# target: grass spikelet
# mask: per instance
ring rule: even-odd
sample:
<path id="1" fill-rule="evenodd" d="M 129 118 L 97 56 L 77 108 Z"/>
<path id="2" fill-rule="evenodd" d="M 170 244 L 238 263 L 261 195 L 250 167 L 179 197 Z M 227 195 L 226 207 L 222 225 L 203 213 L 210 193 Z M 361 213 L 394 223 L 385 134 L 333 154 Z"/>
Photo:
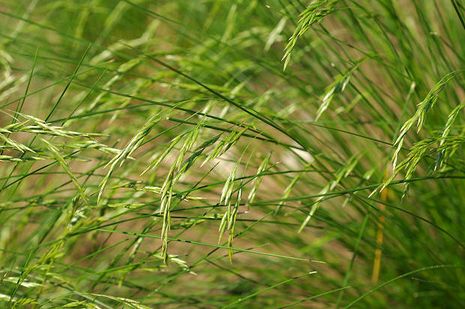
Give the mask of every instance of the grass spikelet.
<path id="1" fill-rule="evenodd" d="M 182 135 L 178 135 L 169 143 L 161 154 L 155 154 L 153 158 L 151 158 L 150 163 L 147 168 L 143 171 L 141 175 L 143 175 L 149 171 L 157 168 L 157 167 L 163 160 L 168 154 L 170 154 L 174 147 L 181 141 Z"/>
<path id="2" fill-rule="evenodd" d="M 315 119 L 316 122 L 321 116 L 328 108 L 334 96 L 343 92 L 349 83 L 352 74 L 359 66 L 364 60 L 364 59 L 357 61 L 355 65 L 350 69 L 342 75 L 338 75 L 333 83 L 329 86 L 328 86 L 324 95 L 321 100 L 321 104 L 317 112 Z"/>
<path id="3" fill-rule="evenodd" d="M 254 201 L 258 190 L 262 182 L 263 178 L 262 172 L 263 173 L 270 168 L 269 167 L 271 157 L 271 153 L 270 153 L 266 155 L 266 156 L 260 164 L 259 168 L 257 170 L 256 175 L 253 180 L 253 184 L 252 188 L 249 193 L 247 199 L 247 207 L 251 207 L 250 206 Z"/>
<path id="4" fill-rule="evenodd" d="M 424 124 L 424 120 L 428 111 L 434 106 L 438 99 L 439 95 L 445 87 L 457 74 L 457 72 L 452 72 L 447 74 L 438 82 L 435 85 L 429 92 L 425 98 L 417 105 L 417 109 L 412 117 L 405 122 L 401 128 L 397 138 L 394 143 L 394 145 L 396 148 L 392 159 L 393 165 L 393 169 L 396 169 L 398 155 L 403 145 L 404 139 L 405 136 L 415 123 L 417 123 L 417 132 L 419 132 Z"/>
<path id="5" fill-rule="evenodd" d="M 63 169 L 70 178 L 78 191 L 80 197 L 85 204 L 87 204 L 88 203 L 84 188 L 81 185 L 75 176 L 70 169 L 67 163 L 60 153 L 60 150 L 56 147 L 50 142 L 44 139 L 42 139 L 42 141 L 47 147 L 52 154 L 55 159 Z"/>
<path id="6" fill-rule="evenodd" d="M 239 206 L 241 202 L 242 194 L 242 184 L 241 182 L 237 191 L 237 195 L 234 204 L 233 208 L 229 212 L 229 217 L 227 220 L 228 240 L 227 244 L 229 248 L 228 253 L 229 261 L 232 262 L 233 254 L 233 242 L 235 235 L 235 229 L 239 210 Z M 228 206 L 229 208 L 229 203 Z"/>
<path id="7" fill-rule="evenodd" d="M 197 140 L 200 126 L 195 127 L 188 133 L 183 135 L 183 143 L 174 162 L 171 167 L 160 190 L 161 198 L 159 211 L 162 215 L 162 229 L 161 233 L 162 245 L 162 253 L 165 263 L 169 262 L 168 255 L 168 239 L 171 223 L 171 212 L 174 189 L 174 187 L 181 177 L 186 171 L 188 165 L 183 165 L 186 156 L 194 146 Z"/>
<path id="8" fill-rule="evenodd" d="M 28 152 L 35 153 L 35 151 L 27 146 L 17 142 L 9 138 L 2 133 L 0 133 L 0 138 L 5 144 L 10 146 L 12 148 L 17 150 L 18 151 L 23 153 Z M 10 131 L 5 131 L 8 132 Z"/>
<path id="9" fill-rule="evenodd" d="M 299 20 L 297 26 L 292 35 L 289 39 L 287 44 L 285 48 L 285 52 L 282 61 L 284 61 L 284 70 L 286 69 L 289 63 L 292 52 L 299 38 L 304 35 L 304 33 L 308 31 L 312 25 L 321 21 L 325 17 L 333 12 L 337 3 L 337 0 L 313 0 L 307 7 L 299 16 Z"/>
<path id="10" fill-rule="evenodd" d="M 301 225 L 298 231 L 299 233 L 302 232 L 315 213 L 318 209 L 322 200 L 325 198 L 325 194 L 334 190 L 339 183 L 345 178 L 348 177 L 353 170 L 356 166 L 359 160 L 359 156 L 354 156 L 348 160 L 347 164 L 338 170 L 335 174 L 336 178 L 328 183 L 318 194 L 319 196 L 313 203 L 309 213 Z"/>
<path id="11" fill-rule="evenodd" d="M 275 214 L 279 214 L 280 210 L 286 205 L 286 202 L 285 202 L 289 197 L 293 189 L 296 185 L 300 179 L 302 175 L 300 173 L 298 174 L 292 178 L 291 182 L 289 183 L 285 189 L 281 198 L 281 200 L 277 206 L 275 212 Z"/>
<path id="12" fill-rule="evenodd" d="M 22 162 L 23 160 L 19 158 L 16 158 L 12 156 L 6 155 L 0 155 L 0 161 L 7 162 Z"/>
<path id="13" fill-rule="evenodd" d="M 449 135 L 452 129 L 452 127 L 461 110 L 465 107 L 465 104 L 463 103 L 461 104 L 460 104 L 452 110 L 448 117 L 446 124 L 443 131 L 441 135 L 441 140 L 440 145 L 443 145 L 446 139 Z"/>
<path id="14" fill-rule="evenodd" d="M 283 30 L 287 22 L 287 18 L 285 17 L 283 17 L 278 23 L 275 28 L 271 31 L 267 39 L 264 49 L 265 51 L 269 51 L 269 50 L 273 44 L 277 41 Z"/>
<path id="15" fill-rule="evenodd" d="M 464 103 L 461 103 L 451 111 L 451 112 L 448 116 L 448 118 L 441 135 L 441 138 L 439 144 L 439 148 L 443 147 L 446 141 L 449 136 L 455 121 L 459 114 L 463 109 L 465 105 Z M 446 156 L 446 151 L 452 150 L 453 149 L 445 148 L 447 149 L 443 149 L 438 152 L 435 167 L 434 169 L 437 170 L 441 168 L 443 166 L 444 160 Z"/>
<path id="16" fill-rule="evenodd" d="M 231 171 L 228 177 L 225 182 L 222 190 L 220 199 L 218 205 L 225 205 L 226 210 L 221 220 L 219 228 L 219 233 L 218 242 L 220 243 L 223 235 L 227 229 L 231 226 L 234 216 L 234 209 L 231 205 L 233 199 L 234 187 L 236 176 L 238 166 L 236 164 Z"/>
<path id="17" fill-rule="evenodd" d="M 232 131 L 218 142 L 216 144 L 214 148 L 203 162 L 202 165 L 219 157 L 224 154 L 227 150 L 233 146 L 247 130 L 247 128 L 244 128 L 239 131 Z"/>
<path id="18" fill-rule="evenodd" d="M 100 187 L 97 200 L 97 204 L 101 199 L 102 195 L 109 180 L 111 175 L 116 167 L 121 167 L 124 162 L 142 143 L 144 139 L 150 132 L 153 127 L 160 121 L 162 117 L 162 113 L 158 112 L 151 116 L 140 130 L 133 137 L 124 148 L 107 163 L 107 166 L 109 166 L 109 169 L 106 175 L 100 184 L 99 188 Z"/>

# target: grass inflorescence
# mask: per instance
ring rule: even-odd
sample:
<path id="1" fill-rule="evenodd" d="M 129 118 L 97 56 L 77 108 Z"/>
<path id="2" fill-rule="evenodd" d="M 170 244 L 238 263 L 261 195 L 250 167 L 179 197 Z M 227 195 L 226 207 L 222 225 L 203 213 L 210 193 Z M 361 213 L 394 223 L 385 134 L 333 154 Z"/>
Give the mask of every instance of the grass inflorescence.
<path id="1" fill-rule="evenodd" d="M 465 118 L 465 3 L 461 0 L 369 0 L 169 1 L 125 0 L 52 1 L 0 0 L 0 307 L 53 308 L 387 308 L 461 308 L 465 307 L 465 244 L 463 240 L 465 189 Z"/>

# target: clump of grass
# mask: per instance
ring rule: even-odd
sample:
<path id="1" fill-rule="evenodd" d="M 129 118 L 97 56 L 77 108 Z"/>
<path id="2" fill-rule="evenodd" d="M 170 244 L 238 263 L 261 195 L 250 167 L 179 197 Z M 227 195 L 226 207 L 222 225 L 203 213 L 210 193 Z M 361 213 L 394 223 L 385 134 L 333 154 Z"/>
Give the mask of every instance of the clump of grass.
<path id="1" fill-rule="evenodd" d="M 4 1 L 0 3 L 0 217 L 0 307 L 152 308 L 157 307 L 383 308 L 388 307 L 464 308 L 465 304 L 463 218 L 465 163 L 463 159 L 465 138 L 464 105 L 465 5 L 460 1 L 367 1 L 337 0 L 289 1 L 157 1 L 135 0 L 113 1 Z"/>

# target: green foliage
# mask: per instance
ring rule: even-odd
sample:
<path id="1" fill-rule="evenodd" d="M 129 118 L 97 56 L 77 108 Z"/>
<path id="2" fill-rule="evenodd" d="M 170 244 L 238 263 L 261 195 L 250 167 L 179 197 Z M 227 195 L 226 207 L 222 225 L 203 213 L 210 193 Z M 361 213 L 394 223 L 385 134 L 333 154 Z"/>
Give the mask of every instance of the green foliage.
<path id="1" fill-rule="evenodd" d="M 379 308 L 465 308 L 465 245 L 461 236 L 465 227 L 464 215 L 465 145 L 465 9 L 463 0 L 315 0 L 161 1 L 135 0 L 0 0 L 0 301 L 0 308 Z"/>

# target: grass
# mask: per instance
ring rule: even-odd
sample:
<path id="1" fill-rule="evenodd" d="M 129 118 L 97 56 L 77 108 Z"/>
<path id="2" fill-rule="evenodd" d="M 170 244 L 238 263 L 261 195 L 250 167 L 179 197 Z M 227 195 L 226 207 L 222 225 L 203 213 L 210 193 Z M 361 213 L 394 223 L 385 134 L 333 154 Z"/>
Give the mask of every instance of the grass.
<path id="1" fill-rule="evenodd" d="M 0 308 L 217 308 L 387 308 L 461 308 L 465 307 L 464 230 L 465 131 L 464 108 L 465 101 L 465 3 L 460 0 L 368 0 L 170 1 L 123 0 L 118 1 L 0 0 Z"/>

